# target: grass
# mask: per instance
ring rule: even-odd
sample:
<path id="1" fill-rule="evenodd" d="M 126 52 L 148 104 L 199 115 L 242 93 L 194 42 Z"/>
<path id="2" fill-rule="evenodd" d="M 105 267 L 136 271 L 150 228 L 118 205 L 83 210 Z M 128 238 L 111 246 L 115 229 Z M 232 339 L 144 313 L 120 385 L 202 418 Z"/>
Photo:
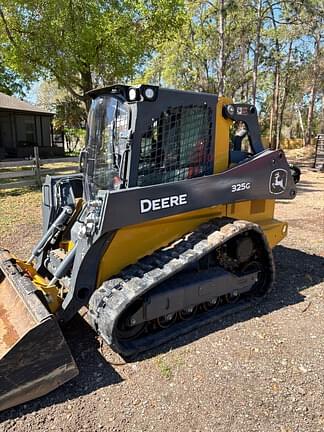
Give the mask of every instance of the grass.
<path id="1" fill-rule="evenodd" d="M 183 352 L 179 352 L 175 350 L 159 356 L 156 359 L 156 364 L 160 373 L 163 378 L 167 379 L 171 379 L 177 372 L 177 370 L 181 369 L 185 364 L 185 356 L 187 355 L 187 351 Z"/>
<path id="2" fill-rule="evenodd" d="M 32 188 L 25 188 L 13 190 L 0 191 L 0 238 L 10 235 L 11 232 L 14 236 L 16 226 L 28 224 L 30 226 L 39 223 L 40 217 L 41 195 L 40 190 Z"/>
<path id="3" fill-rule="evenodd" d="M 156 359 L 156 363 L 162 377 L 163 377 L 166 379 L 170 379 L 172 376 L 172 371 L 171 367 L 162 356 L 160 356 Z"/>

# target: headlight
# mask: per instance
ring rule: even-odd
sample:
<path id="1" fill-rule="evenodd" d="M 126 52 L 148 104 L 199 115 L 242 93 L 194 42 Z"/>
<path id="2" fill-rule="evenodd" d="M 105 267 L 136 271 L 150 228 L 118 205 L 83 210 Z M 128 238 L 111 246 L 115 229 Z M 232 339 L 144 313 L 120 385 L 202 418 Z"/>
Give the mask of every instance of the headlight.
<path id="1" fill-rule="evenodd" d="M 233 105 L 228 105 L 226 108 L 229 115 L 234 115 L 235 111 L 235 109 Z"/>
<path id="2" fill-rule="evenodd" d="M 144 100 L 149 101 L 154 101 L 157 99 L 158 91 L 158 87 L 156 86 L 145 85 L 141 85 L 140 89 L 141 91 L 142 97 L 143 95 Z"/>
<path id="3" fill-rule="evenodd" d="M 128 91 L 128 97 L 129 101 L 134 101 L 138 99 L 138 89 L 134 88 L 130 88 Z"/>
<path id="4" fill-rule="evenodd" d="M 151 88 L 146 88 L 144 92 L 145 97 L 148 99 L 153 99 L 155 95 L 155 93 L 153 89 Z"/>

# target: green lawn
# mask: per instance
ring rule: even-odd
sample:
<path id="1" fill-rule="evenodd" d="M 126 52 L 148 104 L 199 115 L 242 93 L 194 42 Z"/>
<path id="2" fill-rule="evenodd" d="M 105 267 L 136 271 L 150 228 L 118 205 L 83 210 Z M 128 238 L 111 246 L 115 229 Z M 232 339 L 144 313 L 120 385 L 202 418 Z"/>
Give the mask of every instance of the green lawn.
<path id="1" fill-rule="evenodd" d="M 37 189 L 26 188 L 22 189 L 18 189 L 5 191 L 0 191 L 0 239 L 11 235 L 15 237 L 17 228 L 21 225 L 33 227 L 35 224 L 39 224 L 40 219 L 41 197 L 41 191 Z"/>

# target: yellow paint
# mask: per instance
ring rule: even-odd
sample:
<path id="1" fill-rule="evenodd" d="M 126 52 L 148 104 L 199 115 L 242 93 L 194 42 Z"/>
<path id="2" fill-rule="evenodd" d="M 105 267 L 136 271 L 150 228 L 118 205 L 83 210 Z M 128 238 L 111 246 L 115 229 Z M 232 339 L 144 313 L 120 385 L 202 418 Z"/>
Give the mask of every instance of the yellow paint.
<path id="1" fill-rule="evenodd" d="M 265 234 L 271 248 L 280 242 L 287 234 L 287 223 L 274 219 L 274 214 L 275 200 L 259 200 L 257 201 L 247 201 L 230 204 L 227 204 L 227 216 L 236 219 L 248 220 L 257 224 L 261 227 Z"/>
<path id="2" fill-rule="evenodd" d="M 227 216 L 233 218 L 247 220 L 254 222 L 260 226 L 264 232 L 271 248 L 280 242 L 287 235 L 287 224 L 273 219 L 274 200 L 264 200 L 265 207 L 263 212 L 251 214 L 250 209 L 251 205 L 251 201 L 241 202 L 233 204 L 224 205 L 182 214 L 153 221 L 138 225 L 129 226 L 121 229 L 117 232 L 109 247 L 104 255 L 100 265 L 98 280 L 98 287 L 103 281 L 116 274 L 125 267 L 136 262 L 140 258 L 150 254 L 156 250 L 169 244 L 186 233 L 191 231 L 201 224 L 214 218 Z"/>
<path id="3" fill-rule="evenodd" d="M 98 287 L 105 280 L 115 274 L 128 265 L 136 262 L 140 258 L 150 254 L 161 247 L 166 246 L 178 238 L 191 231 L 201 224 L 216 217 L 221 217 L 226 215 L 226 205 L 221 205 L 214 207 L 181 214 L 136 225 L 128 226 L 119 230 L 115 236 L 103 257 L 100 266 L 98 278 Z"/>
<path id="4" fill-rule="evenodd" d="M 223 106 L 226 104 L 231 104 L 233 100 L 223 97 L 219 97 L 216 110 L 215 141 L 215 146 L 214 169 L 214 173 L 219 173 L 224 171 L 228 168 L 229 162 L 229 133 L 230 127 L 233 122 L 229 119 L 225 119 L 222 114 Z"/>
<path id="5" fill-rule="evenodd" d="M 256 221 L 260 222 L 264 220 L 268 220 L 273 218 L 275 200 L 257 200 L 257 206 L 255 205 L 256 201 L 246 201 L 229 204 L 227 204 L 227 216 L 233 218 L 238 219 L 242 219 L 251 221 L 256 222 Z"/>
<path id="6" fill-rule="evenodd" d="M 16 259 L 18 265 L 31 279 L 36 288 L 43 292 L 47 301 L 49 309 L 53 313 L 57 311 L 61 305 L 62 301 L 60 296 L 58 287 L 54 286 L 48 287 L 48 283 L 43 277 L 38 274 L 32 264 L 27 264 L 26 262 Z"/>
<path id="7" fill-rule="evenodd" d="M 267 238 L 270 247 L 272 248 L 278 244 L 281 240 L 286 237 L 288 230 L 288 226 L 286 222 L 282 222 L 275 219 L 269 219 L 271 220 L 254 221 L 259 224 Z"/>
<path id="8" fill-rule="evenodd" d="M 65 252 L 67 253 L 71 251 L 74 247 L 74 242 L 70 240 L 65 240 L 67 241 L 63 241 L 59 243 L 59 248 L 64 249 Z"/>

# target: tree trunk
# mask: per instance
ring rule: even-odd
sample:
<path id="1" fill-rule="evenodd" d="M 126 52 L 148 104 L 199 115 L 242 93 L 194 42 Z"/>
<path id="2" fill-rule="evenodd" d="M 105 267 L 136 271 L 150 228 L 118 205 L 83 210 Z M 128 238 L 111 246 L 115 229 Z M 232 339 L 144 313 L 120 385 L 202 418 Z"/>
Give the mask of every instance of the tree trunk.
<path id="1" fill-rule="evenodd" d="M 305 133 L 303 121 L 300 109 L 299 108 L 298 106 L 297 109 L 297 110 L 299 122 L 302 134 L 302 138 L 305 146 Z"/>
<path id="2" fill-rule="evenodd" d="M 273 94 L 271 115 L 272 119 L 270 127 L 270 138 L 271 148 L 279 148 L 280 144 L 279 142 L 278 131 L 279 102 L 280 90 L 280 65 L 276 62 L 274 74 L 274 87 Z"/>
<path id="3" fill-rule="evenodd" d="M 275 124 L 276 128 L 275 129 L 274 144 L 276 149 L 280 148 L 279 127 L 279 114 L 280 94 L 280 66 L 277 62 L 275 76 L 276 74 L 275 83 L 275 101 L 274 110 Z"/>
<path id="4" fill-rule="evenodd" d="M 246 49 L 245 44 L 242 44 L 240 48 L 240 60 L 242 65 L 242 69 L 245 70 L 245 57 Z M 243 101 L 244 101 L 244 84 L 242 84 L 240 91 L 240 100 Z"/>
<path id="5" fill-rule="evenodd" d="M 285 76 L 283 92 L 281 105 L 280 110 L 278 125 L 278 141 L 280 145 L 282 129 L 284 112 L 285 110 L 288 94 L 288 88 L 290 80 L 290 66 L 292 49 L 293 45 L 292 39 L 289 43 L 288 54 L 286 66 L 286 72 Z"/>
<path id="6" fill-rule="evenodd" d="M 220 0 L 219 24 L 219 26 L 218 30 L 220 39 L 219 64 L 219 77 L 218 96 L 222 96 L 224 95 L 225 85 L 225 81 L 224 83 L 225 77 L 224 65 L 225 47 L 225 6 L 224 4 L 225 0 Z"/>
<path id="7" fill-rule="evenodd" d="M 90 66 L 86 66 L 84 71 L 81 72 L 82 88 L 84 99 L 83 101 L 85 105 L 87 113 L 88 112 L 89 112 L 91 104 L 91 98 L 85 94 L 93 88 L 92 77 L 91 73 Z"/>
<path id="8" fill-rule="evenodd" d="M 324 93 L 322 96 L 322 105 L 321 116 L 320 129 L 320 133 L 323 134 L 324 134 Z"/>
<path id="9" fill-rule="evenodd" d="M 257 83 L 258 75 L 259 56 L 260 52 L 260 42 L 261 32 L 262 16 L 261 11 L 262 13 L 262 0 L 258 0 L 257 19 L 257 25 L 256 42 L 254 54 L 253 65 L 253 71 L 252 98 L 254 106 L 256 102 Z"/>
<path id="10" fill-rule="evenodd" d="M 306 136 L 306 140 L 305 144 L 310 146 L 312 135 L 312 125 L 313 121 L 314 107 L 316 95 L 316 91 L 318 72 L 319 61 L 320 45 L 320 33 L 317 33 L 314 45 L 314 59 L 311 89 L 310 92 L 310 101 L 308 109 L 307 117 Z"/>
<path id="11" fill-rule="evenodd" d="M 280 47 L 279 40 L 277 34 L 277 25 L 273 8 L 272 4 L 270 7 L 273 27 L 275 31 L 275 42 L 276 54 L 275 61 L 274 82 L 273 105 L 273 111 L 272 128 L 270 137 L 271 143 L 271 148 L 280 148 L 279 133 L 279 128 L 278 130 L 279 123 L 278 119 L 279 115 L 280 90 Z"/>
<path id="12" fill-rule="evenodd" d="M 273 125 L 273 98 L 272 96 L 272 100 L 270 112 L 269 128 L 269 132 L 268 143 L 270 148 L 272 148 L 272 143 Z"/>

